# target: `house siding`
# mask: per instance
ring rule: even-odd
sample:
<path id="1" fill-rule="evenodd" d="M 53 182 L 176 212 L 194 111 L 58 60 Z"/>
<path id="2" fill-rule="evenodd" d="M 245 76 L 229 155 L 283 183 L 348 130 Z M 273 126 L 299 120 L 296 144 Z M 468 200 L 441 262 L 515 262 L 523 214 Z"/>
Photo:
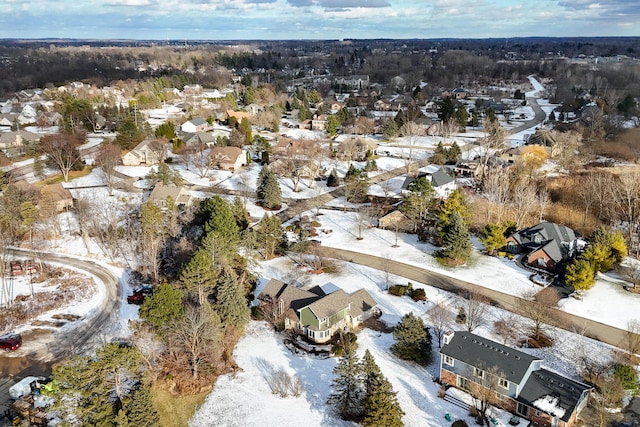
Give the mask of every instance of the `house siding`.
<path id="1" fill-rule="evenodd" d="M 300 323 L 304 326 L 310 326 L 317 329 L 320 329 L 320 324 L 319 320 L 311 310 L 307 306 L 300 311 Z"/>

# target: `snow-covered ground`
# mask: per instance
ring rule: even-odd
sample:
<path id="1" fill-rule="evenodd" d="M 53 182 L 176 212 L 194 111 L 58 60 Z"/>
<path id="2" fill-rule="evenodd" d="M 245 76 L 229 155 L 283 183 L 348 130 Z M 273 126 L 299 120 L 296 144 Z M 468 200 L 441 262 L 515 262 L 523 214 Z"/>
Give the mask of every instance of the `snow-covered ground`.
<path id="1" fill-rule="evenodd" d="M 354 425 L 337 419 L 326 404 L 336 359 L 321 360 L 292 354 L 282 343 L 282 339 L 263 323 L 252 321 L 233 354 L 241 370 L 235 376 L 226 375 L 219 378 L 211 394 L 189 423 L 192 427 L 261 425 L 266 426 L 322 425 L 341 426 Z M 354 213 L 321 209 L 319 238 L 324 246 L 348 249 L 409 263 L 517 296 L 540 287 L 529 280 L 529 273 L 520 270 L 512 260 L 484 256 L 476 249 L 469 265 L 450 269 L 442 267 L 433 258 L 434 246 L 416 241 L 417 237 L 368 227 L 364 232 L 364 240 L 357 240 L 357 220 Z M 465 411 L 436 397 L 438 386 L 432 380 L 438 373 L 437 361 L 426 368 L 398 360 L 388 351 L 394 340 L 391 335 L 364 329 L 358 334 L 359 356 L 369 349 L 397 392 L 399 401 L 405 413 L 403 420 L 407 426 L 443 426 L 446 412 L 454 419 L 465 419 L 471 426 L 474 422 Z M 384 290 L 388 284 L 385 272 L 347 263 L 339 263 L 339 272 L 306 277 L 309 283 L 321 285 L 330 282 L 350 293 L 363 287 L 371 293 L 383 313 L 382 320 L 393 326 L 406 313 L 413 312 L 427 320 L 426 314 L 434 303 L 444 302 L 456 313 L 457 296 L 421 283 L 413 283 L 414 287 L 425 287 L 428 299 L 427 303 L 391 296 Z M 585 293 L 581 300 L 569 299 L 563 301 L 562 308 L 575 314 L 622 328 L 639 313 L 640 297 L 622 290 L 623 282 L 604 276 L 598 279 L 593 289 Z M 527 350 L 545 359 L 545 366 L 573 377 L 577 374 L 571 356 L 577 348 L 586 348 L 591 353 L 605 357 L 612 351 L 609 347 L 575 334 L 555 329 L 556 346 L 547 350 Z M 187 182 L 204 187 L 215 186 L 239 191 L 254 190 L 259 166 L 254 164 L 241 173 L 211 171 L 203 178 L 186 167 L 179 157 L 175 155 L 173 165 Z M 75 197 L 96 202 L 106 212 L 118 209 L 118 204 L 141 203 L 145 193 L 130 194 L 116 190 L 114 196 L 109 197 L 106 188 L 80 188 L 104 183 L 100 171 L 95 171 L 66 185 Z M 102 260 L 106 257 L 94 242 L 84 243 L 78 234 L 77 223 L 71 214 L 60 214 L 63 237 L 47 242 L 42 249 Z M 404 166 L 409 144 L 413 145 L 420 158 L 431 153 L 440 140 L 436 137 L 422 137 L 409 141 L 403 138 L 380 147 L 388 153 L 376 159 L 380 172 Z M 268 383 L 269 373 L 282 369 L 300 378 L 305 388 L 300 397 L 281 398 L 271 393 Z M 259 263 L 257 274 L 265 279 L 278 278 L 286 281 L 294 276 L 298 277 L 288 257 Z M 310 198 L 328 190 L 323 183 L 302 181 L 299 192 L 294 192 L 290 180 L 280 178 L 284 198 Z M 127 321 L 137 317 L 137 306 L 127 305 L 124 296 L 112 332 L 113 337 L 128 335 Z M 90 311 L 103 302 L 105 293 L 97 291 L 93 297 L 80 300 L 66 311 L 79 314 Z M 397 194 L 404 179 L 400 177 L 371 187 L 371 193 L 382 195 Z M 496 340 L 491 328 L 493 321 L 504 314 L 493 307 L 491 318 L 475 332 Z M 120 267 L 113 267 L 113 272 L 119 277 L 125 296 L 130 290 L 125 269 L 126 260 L 116 260 Z M 135 178 L 144 178 L 152 168 L 120 166 L 118 171 Z M 22 278 L 13 282 L 14 295 L 30 293 L 30 284 Z M 343 176 L 349 163 L 329 160 L 322 164 L 326 170 L 336 169 Z M 452 137 L 462 147 L 479 137 L 478 133 L 469 132 Z M 286 131 L 289 136 L 317 138 L 313 132 L 291 129 Z M 265 213 L 249 199 L 247 207 L 253 217 L 261 218 Z M 498 410 L 495 414 L 505 426 L 509 416 Z M 544 89 L 535 79 L 530 79 L 536 93 Z M 390 283 L 406 283 L 406 278 L 392 276 Z M 538 101 L 547 114 L 554 106 Z M 194 196 L 205 197 L 210 194 L 197 189 Z M 343 201 L 337 198 L 333 203 L 336 207 L 344 207 Z M 522 113 L 528 117 L 532 112 L 523 108 Z M 437 360 L 437 347 L 433 356 Z"/>

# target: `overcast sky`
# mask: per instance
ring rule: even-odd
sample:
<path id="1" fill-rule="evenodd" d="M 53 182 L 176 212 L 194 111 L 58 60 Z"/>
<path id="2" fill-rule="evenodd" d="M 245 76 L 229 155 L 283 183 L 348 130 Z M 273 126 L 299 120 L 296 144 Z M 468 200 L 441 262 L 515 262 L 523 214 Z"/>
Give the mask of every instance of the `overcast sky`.
<path id="1" fill-rule="evenodd" d="M 543 36 L 640 36 L 640 0 L 339 0 L 0 0 L 0 38 L 109 38 L 219 40 L 278 39 L 406 38 L 473 38 Z"/>

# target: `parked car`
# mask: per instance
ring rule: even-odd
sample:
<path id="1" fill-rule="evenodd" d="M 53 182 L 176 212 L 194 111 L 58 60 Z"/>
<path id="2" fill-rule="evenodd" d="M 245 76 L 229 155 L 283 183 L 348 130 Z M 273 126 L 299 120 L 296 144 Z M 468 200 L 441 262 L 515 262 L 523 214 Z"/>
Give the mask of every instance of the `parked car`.
<path id="1" fill-rule="evenodd" d="M 2 349 L 14 351 L 21 347 L 22 343 L 22 337 L 18 334 L 8 334 L 0 336 L 0 349 Z"/>
<path id="2" fill-rule="evenodd" d="M 147 285 L 143 285 L 143 286 L 134 290 L 132 295 L 127 296 L 127 303 L 132 304 L 141 305 L 144 301 L 147 296 L 152 294 L 153 290 L 152 286 Z"/>
<path id="3" fill-rule="evenodd" d="M 23 273 L 23 269 L 22 264 L 18 261 L 13 261 L 11 262 L 10 263 L 10 274 L 13 275 L 22 275 Z"/>
<path id="4" fill-rule="evenodd" d="M 37 268 L 35 263 L 34 260 L 28 260 L 25 262 L 25 266 L 27 273 L 32 274 L 36 274 L 37 272 Z"/>

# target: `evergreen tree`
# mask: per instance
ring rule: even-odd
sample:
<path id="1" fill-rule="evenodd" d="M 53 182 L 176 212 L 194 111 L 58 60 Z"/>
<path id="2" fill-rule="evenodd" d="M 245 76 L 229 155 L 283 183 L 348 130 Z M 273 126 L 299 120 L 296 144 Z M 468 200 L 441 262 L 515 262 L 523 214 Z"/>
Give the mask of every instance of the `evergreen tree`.
<path id="1" fill-rule="evenodd" d="M 267 213 L 256 227 L 254 227 L 256 246 L 262 250 L 262 255 L 265 260 L 273 258 L 283 247 L 285 240 L 284 230 L 280 221 L 277 216 L 271 215 Z"/>
<path id="2" fill-rule="evenodd" d="M 251 143 L 252 139 L 252 130 L 250 121 L 245 117 L 241 121 L 238 127 L 238 130 L 243 134 L 245 143 Z"/>
<path id="3" fill-rule="evenodd" d="M 123 423 L 122 426 L 150 426 L 159 425 L 159 416 L 152 402 L 150 389 L 146 382 L 142 381 L 139 386 L 122 400 L 123 409 L 126 410 L 126 423 Z M 121 409 L 118 415 L 124 411 Z"/>
<path id="4" fill-rule="evenodd" d="M 119 413 L 124 403 L 140 385 L 142 378 L 142 365 L 140 353 L 134 348 L 122 347 L 117 344 L 109 344 L 97 350 L 95 356 L 75 356 L 54 368 L 52 376 L 55 385 L 52 392 L 54 400 L 54 407 L 63 423 L 70 423 L 74 420 L 80 420 L 82 426 L 113 427 L 117 421 L 120 425 L 126 425 L 132 421 Z M 150 413 L 154 410 L 150 405 L 146 410 Z M 132 425 L 151 425 L 146 423 Z"/>
<path id="5" fill-rule="evenodd" d="M 572 286 L 576 291 L 588 290 L 595 284 L 595 271 L 593 266 L 587 259 L 579 258 L 574 260 L 567 265 L 564 278 L 567 285 Z"/>
<path id="6" fill-rule="evenodd" d="M 236 223 L 240 231 L 241 232 L 247 229 L 249 225 L 249 216 L 243 201 L 240 197 L 235 197 L 233 203 L 230 207 L 233 215 L 236 221 Z"/>
<path id="7" fill-rule="evenodd" d="M 400 207 L 400 211 L 406 215 L 412 222 L 414 226 L 414 231 L 420 233 L 426 226 L 430 218 L 430 210 L 433 204 L 433 199 L 435 196 L 435 191 L 432 186 L 430 181 L 423 177 L 418 177 L 408 185 L 408 193 L 403 197 L 403 201 Z"/>
<path id="8" fill-rule="evenodd" d="M 442 242 L 443 246 L 440 252 L 440 256 L 456 261 L 466 261 L 471 257 L 472 248 L 469 231 L 458 212 L 455 211 L 451 213 L 447 226 L 443 230 Z"/>
<path id="9" fill-rule="evenodd" d="M 464 105 L 462 105 L 456 110 L 455 115 L 455 119 L 458 125 L 464 130 L 464 129 L 467 125 L 468 119 L 468 113 Z"/>
<path id="10" fill-rule="evenodd" d="M 337 187 L 339 184 L 339 180 L 337 172 L 335 168 L 331 170 L 330 174 L 327 179 L 327 186 L 330 187 Z"/>
<path id="11" fill-rule="evenodd" d="M 167 164 L 163 162 L 158 165 L 157 170 L 152 170 L 146 175 L 145 179 L 153 183 L 161 182 L 165 185 L 173 184 L 179 186 L 183 184 L 183 180 L 179 172 Z"/>
<path id="12" fill-rule="evenodd" d="M 276 210 L 280 209 L 282 202 L 282 196 L 280 187 L 277 179 L 275 175 L 266 164 L 261 170 L 258 179 L 258 186 L 256 194 L 257 203 L 267 209 L 272 209 Z"/>
<path id="13" fill-rule="evenodd" d="M 340 125 L 340 123 L 338 119 L 335 115 L 329 115 L 327 118 L 327 122 L 326 129 L 327 127 L 327 132 L 331 137 L 335 136 L 337 132 Z"/>
<path id="14" fill-rule="evenodd" d="M 494 224 L 488 224 L 480 231 L 480 241 L 484 244 L 486 252 L 490 254 L 495 254 L 495 252 L 506 245 L 505 229 L 504 225 Z"/>
<path id="15" fill-rule="evenodd" d="M 212 293 L 216 285 L 218 276 L 216 267 L 213 262 L 211 254 L 205 248 L 199 248 L 193 255 L 187 264 L 185 265 L 180 274 L 179 283 L 189 294 L 196 296 L 200 305 L 206 304 L 208 296 Z"/>
<path id="16" fill-rule="evenodd" d="M 454 211 L 458 213 L 463 220 L 463 223 L 468 227 L 471 222 L 471 212 L 468 206 L 466 198 L 462 190 L 458 188 L 451 192 L 444 202 L 440 205 L 438 213 L 438 228 L 442 237 L 445 228 L 450 221 L 451 215 Z"/>
<path id="17" fill-rule="evenodd" d="M 242 288 L 238 282 L 235 273 L 230 270 L 225 270 L 221 276 L 217 286 L 218 288 L 214 307 L 221 319 L 223 324 L 232 326 L 242 330 L 250 318 L 250 314 L 246 298 Z"/>
<path id="18" fill-rule="evenodd" d="M 454 141 L 451 146 L 447 151 L 446 155 L 447 161 L 447 163 L 456 163 L 460 158 L 462 154 L 462 151 L 456 141 Z"/>
<path id="19" fill-rule="evenodd" d="M 387 120 L 384 125 L 383 128 L 383 138 L 388 141 L 391 141 L 398 137 L 400 131 L 397 123 L 396 120 Z"/>
<path id="20" fill-rule="evenodd" d="M 439 110 L 438 115 L 442 122 L 446 122 L 454 116 L 455 112 L 455 108 L 453 100 L 449 95 L 443 99 Z"/>
<path id="21" fill-rule="evenodd" d="M 402 417 L 404 414 L 400 407 L 391 384 L 382 373 L 368 349 L 366 351 L 362 361 L 364 395 L 363 404 L 364 417 L 362 423 L 363 426 L 370 427 L 399 427 L 403 426 Z"/>
<path id="22" fill-rule="evenodd" d="M 184 306 L 182 300 L 183 294 L 178 290 L 174 289 L 171 285 L 165 283 L 155 288 L 153 294 L 145 298 L 143 303 L 140 308 L 139 313 L 139 317 L 153 326 L 158 330 L 162 330 L 164 326 L 173 320 L 181 317 L 184 311 Z"/>
<path id="23" fill-rule="evenodd" d="M 446 163 L 447 159 L 447 155 L 443 145 L 441 141 L 439 141 L 430 160 L 431 160 L 432 163 L 440 165 L 444 165 Z"/>
<path id="24" fill-rule="evenodd" d="M 206 199 L 201 203 L 199 213 L 204 221 L 204 237 L 211 233 L 217 233 L 218 237 L 222 239 L 235 250 L 240 239 L 240 230 L 232 209 L 227 202 L 219 196 L 215 196 Z"/>
<path id="25" fill-rule="evenodd" d="M 363 410 L 362 405 L 363 392 L 362 387 L 362 367 L 352 349 L 347 348 L 344 354 L 339 360 L 333 372 L 336 376 L 331 384 L 333 391 L 329 397 L 327 403 L 333 405 L 339 415 L 342 419 L 356 421 L 361 419 Z"/>
<path id="26" fill-rule="evenodd" d="M 117 131 L 115 141 L 123 150 L 128 150 L 134 148 L 139 143 L 143 141 L 147 133 L 142 123 L 147 123 L 141 118 L 135 119 L 134 113 L 128 115 L 120 120 L 117 126 Z M 137 126 L 139 122 L 141 126 Z"/>
<path id="27" fill-rule="evenodd" d="M 391 350 L 397 357 L 406 360 L 411 360 L 421 364 L 428 364 L 431 360 L 431 352 L 432 344 L 431 336 L 422 319 L 411 312 L 402 317 L 401 321 L 396 326 L 393 332 L 393 336 L 396 342 L 392 345 Z"/>

